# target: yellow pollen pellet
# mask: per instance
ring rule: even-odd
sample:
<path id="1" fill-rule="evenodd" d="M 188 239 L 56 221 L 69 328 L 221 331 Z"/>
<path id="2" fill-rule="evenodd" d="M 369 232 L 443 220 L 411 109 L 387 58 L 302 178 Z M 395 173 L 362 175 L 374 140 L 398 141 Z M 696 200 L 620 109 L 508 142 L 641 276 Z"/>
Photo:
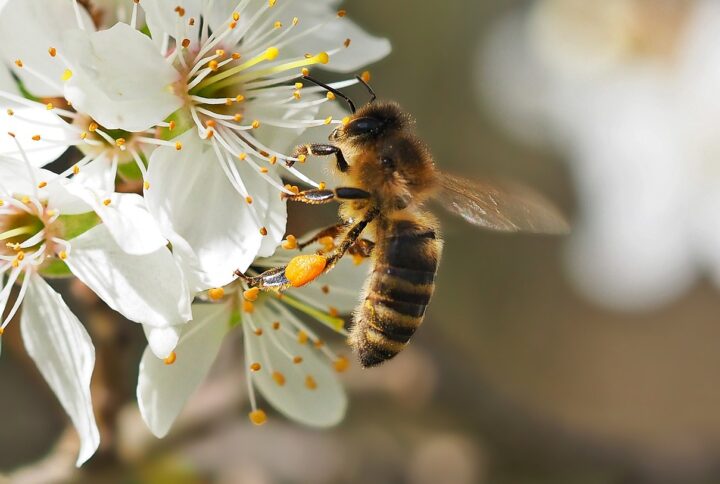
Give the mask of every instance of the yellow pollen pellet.
<path id="1" fill-rule="evenodd" d="M 181 142 L 180 143 L 179 141 L 175 143 L 175 149 L 178 151 L 182 150 L 183 146 Z"/>
<path id="2" fill-rule="evenodd" d="M 65 70 L 62 75 L 61 78 L 62 81 L 66 81 L 70 79 L 73 75 L 72 71 L 69 69 L 65 69 Z"/>
<path id="3" fill-rule="evenodd" d="M 282 246 L 284 249 L 288 250 L 292 250 L 296 248 L 297 248 L 297 240 L 295 236 L 293 235 L 288 235 L 285 241 L 283 241 Z"/>
<path id="4" fill-rule="evenodd" d="M 260 127 L 260 123 L 259 120 L 254 120 L 251 125 L 253 129 L 256 129 Z"/>
<path id="5" fill-rule="evenodd" d="M 15 65 L 20 68 L 22 68 L 24 64 L 23 63 L 21 59 L 17 59 L 16 61 L 15 59 Z"/>
<path id="6" fill-rule="evenodd" d="M 88 131 L 93 132 L 94 132 L 97 130 L 98 126 L 98 124 L 92 121 L 88 127 Z"/>
<path id="7" fill-rule="evenodd" d="M 258 328 L 254 329 L 254 334 L 258 336 L 260 336 L 264 333 L 263 332 L 262 328 Z"/>
<path id="8" fill-rule="evenodd" d="M 236 102 L 239 103 L 244 101 L 245 100 L 245 96 L 241 95 L 237 95 L 235 99 Z"/>
<path id="9" fill-rule="evenodd" d="M 305 380 L 305 386 L 310 390 L 315 390 L 317 387 L 317 383 L 315 379 L 312 376 L 308 375 Z"/>
<path id="10" fill-rule="evenodd" d="M 189 47 L 191 42 L 190 39 L 186 38 L 184 38 L 181 43 L 181 44 L 183 48 L 187 48 Z"/>
<path id="11" fill-rule="evenodd" d="M 352 260 L 354 265 L 361 265 L 364 260 L 363 256 L 357 253 L 352 255 Z"/>
<path id="12" fill-rule="evenodd" d="M 66 260 L 68 256 L 67 252 L 65 251 L 61 251 L 58 255 L 61 260 Z"/>
<path id="13" fill-rule="evenodd" d="M 325 294 L 328 294 L 330 291 L 330 289 L 328 285 L 324 285 L 321 287 L 321 291 Z"/>
<path id="14" fill-rule="evenodd" d="M 80 173 L 80 169 L 78 165 L 74 165 L 72 169 L 73 174 L 78 175 L 76 174 Z"/>
<path id="15" fill-rule="evenodd" d="M 278 29 L 282 28 L 282 23 L 280 21 L 276 21 L 274 24 L 274 29 Z"/>
<path id="16" fill-rule="evenodd" d="M 151 185 L 149 181 L 144 181 L 143 186 L 145 190 L 149 190 Z"/>
<path id="17" fill-rule="evenodd" d="M 237 12 L 233 12 L 232 17 L 234 21 L 238 21 L 240 18 L 240 14 Z"/>
<path id="18" fill-rule="evenodd" d="M 253 313 L 254 309 L 254 304 L 250 301 L 244 300 L 243 303 L 243 311 L 247 313 Z"/>
<path id="19" fill-rule="evenodd" d="M 271 324 L 273 325 L 271 325 L 274 330 L 279 330 L 280 328 L 280 322 L 278 321 L 276 321 Z"/>
<path id="20" fill-rule="evenodd" d="M 369 83 L 371 79 L 371 75 L 370 71 L 364 71 L 360 76 L 363 81 L 367 83 Z"/>
<path id="21" fill-rule="evenodd" d="M 261 167 L 259 171 L 260 171 L 260 173 L 264 174 L 268 173 L 269 169 L 265 167 Z"/>
<path id="22" fill-rule="evenodd" d="M 335 371 L 339 372 L 343 372 L 347 370 L 349 366 L 349 359 L 343 356 L 341 356 L 336 360 L 335 360 L 333 364 Z"/>
<path id="23" fill-rule="evenodd" d="M 307 68 L 302 68 L 301 72 L 303 76 L 308 76 L 310 73 L 309 69 Z"/>
<path id="24" fill-rule="evenodd" d="M 348 48 L 351 44 L 351 40 L 350 38 L 346 38 L 343 44 L 345 48 Z"/>
<path id="25" fill-rule="evenodd" d="M 261 227 L 259 231 L 262 236 L 267 236 L 267 234 L 268 232 L 266 227 Z"/>
<path id="26" fill-rule="evenodd" d="M 289 263 L 285 270 L 285 275 L 293 287 L 301 287 L 311 282 L 324 272 L 327 262 L 326 258 L 316 254 L 310 255 L 302 255 L 294 257 Z"/>
<path id="27" fill-rule="evenodd" d="M 329 100 L 334 100 L 336 99 L 336 95 L 333 93 L 328 91 L 326 95 L 326 98 Z"/>
<path id="28" fill-rule="evenodd" d="M 253 202 L 253 198 L 251 196 L 247 196 L 246 199 L 245 198 L 247 204 L 252 204 Z"/>
<path id="29" fill-rule="evenodd" d="M 297 356 L 293 357 L 293 362 L 294 364 L 298 364 L 302 363 L 303 359 L 301 356 Z"/>
<path id="30" fill-rule="evenodd" d="M 263 410 L 259 409 L 253 411 L 249 413 L 249 419 L 254 425 L 259 426 L 265 424 L 267 420 L 267 415 Z"/>
<path id="31" fill-rule="evenodd" d="M 177 358 L 177 356 L 175 352 L 174 351 L 170 353 L 163 361 L 166 365 L 171 365 L 175 363 Z"/>
<path id="32" fill-rule="evenodd" d="M 258 301 L 257 300 L 259 296 L 260 290 L 260 289 L 256 287 L 247 290 L 243 292 L 243 296 L 245 300 L 252 302 Z"/>
<path id="33" fill-rule="evenodd" d="M 43 181 L 38 184 L 38 188 L 43 188 L 47 186 L 47 182 Z"/>
<path id="34" fill-rule="evenodd" d="M 341 17 L 345 17 L 347 15 L 347 11 L 343 9 L 342 9 L 337 12 L 337 16 L 343 18 Z"/>
<path id="35" fill-rule="evenodd" d="M 233 120 L 236 122 L 240 122 L 243 118 L 243 114 L 239 113 L 237 113 L 233 116 Z"/>
<path id="36" fill-rule="evenodd" d="M 306 162 L 307 156 L 303 154 L 301 154 L 297 156 L 298 160 L 301 164 Z"/>
<path id="37" fill-rule="evenodd" d="M 220 287 L 216 287 L 218 288 L 213 288 L 209 290 L 208 291 L 208 297 L 212 300 L 216 301 L 221 299 L 224 297 L 225 293 L 224 288 Z"/>
<path id="38" fill-rule="evenodd" d="M 48 50 L 48 52 L 51 57 L 55 57 L 57 55 L 57 51 L 56 48 L 52 47 L 51 46 Z"/>
<path id="39" fill-rule="evenodd" d="M 54 107 L 53 103 L 47 103 L 46 106 L 46 110 L 53 110 L 54 108 Z"/>
<path id="40" fill-rule="evenodd" d="M 247 154 L 245 153 L 239 153 L 237 156 L 239 160 L 243 161 L 244 160 L 247 158 Z"/>
<path id="41" fill-rule="evenodd" d="M 333 121 L 332 116 L 328 116 L 324 121 L 325 126 L 326 125 L 328 125 Z"/>
<path id="42" fill-rule="evenodd" d="M 278 386 L 284 386 L 286 381 L 284 376 L 281 372 L 276 371 L 272 373 L 272 378 Z"/>
<path id="43" fill-rule="evenodd" d="M 168 129 L 170 130 L 174 130 L 176 126 L 176 122 L 173 120 L 172 119 L 169 123 Z"/>
<path id="44" fill-rule="evenodd" d="M 218 68 L 218 62 L 215 60 L 213 60 L 208 63 L 208 68 L 212 71 L 216 71 Z"/>
<path id="45" fill-rule="evenodd" d="M 107 198 L 108 199 L 104 199 L 102 203 L 106 206 L 109 206 L 111 203 L 111 199 Z"/>
<path id="46" fill-rule="evenodd" d="M 299 343 L 304 345 L 307 344 L 309 338 L 307 334 L 304 331 L 300 330 L 297 334 L 297 339 Z"/>
<path id="47" fill-rule="evenodd" d="M 255 362 L 250 365 L 250 370 L 254 372 L 260 371 L 261 369 L 261 364 L 257 362 Z"/>
<path id="48" fill-rule="evenodd" d="M 40 141 L 41 140 L 41 136 L 39 135 L 34 135 L 33 137 L 32 135 L 32 140 L 36 141 Z"/>
<path id="49" fill-rule="evenodd" d="M 13 110 L 8 108 L 6 112 L 8 116 L 12 116 L 14 115 L 14 111 Z"/>

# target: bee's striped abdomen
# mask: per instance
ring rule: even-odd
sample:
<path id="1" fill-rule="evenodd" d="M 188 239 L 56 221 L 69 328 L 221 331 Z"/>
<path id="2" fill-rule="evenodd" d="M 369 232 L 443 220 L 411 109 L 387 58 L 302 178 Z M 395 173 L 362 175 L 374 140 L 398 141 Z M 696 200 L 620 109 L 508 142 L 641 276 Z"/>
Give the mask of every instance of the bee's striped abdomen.
<path id="1" fill-rule="evenodd" d="M 393 357 L 402 350 L 423 320 L 425 310 L 434 290 L 434 280 L 442 244 L 437 237 L 435 229 L 417 221 L 401 220 L 388 222 L 378 237 L 378 243 L 375 248 L 375 265 L 367 285 L 365 299 L 356 312 L 351 341 L 357 352 L 363 367 L 373 366 Z"/>

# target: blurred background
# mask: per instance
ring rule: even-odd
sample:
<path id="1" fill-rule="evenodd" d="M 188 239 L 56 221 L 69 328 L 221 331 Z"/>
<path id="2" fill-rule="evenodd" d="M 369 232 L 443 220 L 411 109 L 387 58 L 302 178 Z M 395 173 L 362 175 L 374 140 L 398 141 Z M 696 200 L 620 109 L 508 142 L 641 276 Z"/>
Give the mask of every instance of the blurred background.
<path id="1" fill-rule="evenodd" d="M 81 286 L 60 284 L 76 314 L 89 324 L 99 355 L 95 393 L 103 434 L 102 450 L 79 475 L 73 471 L 74 444 L 62 410 L 24 353 L 16 330 L 6 333 L 0 366 L 3 418 L 0 427 L 0 471 L 28 481 L 319 483 L 352 482 L 396 483 L 720 483 L 720 323 L 720 293 L 714 282 L 720 271 L 720 153 L 720 37 L 720 2 L 683 0 L 459 0 L 441 3 L 434 0 L 344 1 L 351 17 L 371 32 L 391 39 L 393 55 L 372 68 L 372 83 L 380 97 L 396 99 L 417 118 L 417 129 L 431 147 L 441 169 L 470 177 L 510 178 L 532 186 L 559 205 L 574 223 L 569 237 L 501 235 L 476 230 L 449 216 L 442 218 L 446 244 L 435 297 L 425 322 L 407 352 L 383 367 L 363 372 L 356 367 L 343 376 L 352 399 L 346 422 L 329 432 L 303 429 L 272 413 L 268 424 L 256 429 L 248 421 L 238 342 L 229 341 L 210 378 L 167 438 L 159 442 L 144 429 L 133 403 L 137 363 L 145 344 L 140 328 L 99 307 Z M 302 233 L 319 224 L 318 209 L 292 208 L 290 233 Z M 329 222 L 335 215 L 330 207 L 320 211 Z"/>

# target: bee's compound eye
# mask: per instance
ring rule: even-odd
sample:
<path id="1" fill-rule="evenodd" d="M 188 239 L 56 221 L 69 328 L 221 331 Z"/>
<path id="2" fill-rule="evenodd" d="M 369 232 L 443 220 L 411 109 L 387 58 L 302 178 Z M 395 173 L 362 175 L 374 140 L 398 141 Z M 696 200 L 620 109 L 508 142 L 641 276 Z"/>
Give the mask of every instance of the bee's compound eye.
<path id="1" fill-rule="evenodd" d="M 380 161 L 382 166 L 385 168 L 389 169 L 393 169 L 395 168 L 395 164 L 392 158 L 386 157 L 382 157 Z"/>
<path id="2" fill-rule="evenodd" d="M 382 126 L 382 122 L 374 118 L 366 117 L 361 117 L 350 122 L 344 129 L 349 136 L 356 136 L 374 133 L 379 131 Z"/>

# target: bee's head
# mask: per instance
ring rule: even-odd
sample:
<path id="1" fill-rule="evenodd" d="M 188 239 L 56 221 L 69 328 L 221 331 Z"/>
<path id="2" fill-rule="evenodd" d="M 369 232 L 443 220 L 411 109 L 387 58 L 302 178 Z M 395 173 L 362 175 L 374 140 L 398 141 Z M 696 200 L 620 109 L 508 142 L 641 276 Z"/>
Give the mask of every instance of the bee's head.
<path id="1" fill-rule="evenodd" d="M 402 130 L 412 124 L 412 120 L 396 103 L 388 102 L 367 103 L 361 108 L 342 125 L 335 129 L 329 136 L 329 140 L 338 143 L 349 143 L 356 146 L 373 143 L 380 137 Z"/>

